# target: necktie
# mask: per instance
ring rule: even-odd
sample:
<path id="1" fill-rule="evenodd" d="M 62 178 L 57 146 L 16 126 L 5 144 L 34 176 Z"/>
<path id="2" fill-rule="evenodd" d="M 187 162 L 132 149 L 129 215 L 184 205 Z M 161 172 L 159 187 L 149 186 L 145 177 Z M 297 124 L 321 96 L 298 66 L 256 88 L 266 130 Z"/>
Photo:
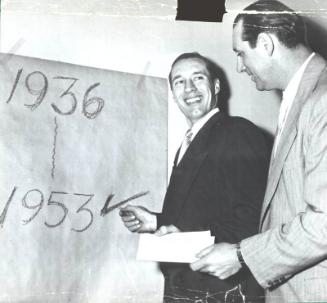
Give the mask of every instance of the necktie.
<path id="1" fill-rule="evenodd" d="M 187 148 L 191 143 L 193 134 L 191 129 L 189 129 L 186 133 L 185 137 L 186 147 Z"/>
<path id="2" fill-rule="evenodd" d="M 180 162 L 187 149 L 191 143 L 192 142 L 192 138 L 193 134 L 191 129 L 189 129 L 186 133 L 180 149 L 178 160 L 178 164 Z"/>

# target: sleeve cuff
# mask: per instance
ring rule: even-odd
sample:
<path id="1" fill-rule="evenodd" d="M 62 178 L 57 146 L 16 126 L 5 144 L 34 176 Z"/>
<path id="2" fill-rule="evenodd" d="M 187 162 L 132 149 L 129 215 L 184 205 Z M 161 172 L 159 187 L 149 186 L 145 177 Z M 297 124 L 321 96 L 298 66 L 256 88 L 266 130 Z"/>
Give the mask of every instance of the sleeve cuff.
<path id="1" fill-rule="evenodd" d="M 161 213 L 154 213 L 155 215 L 155 223 L 156 231 L 160 226 L 161 228 L 162 223 L 161 222 Z"/>
<path id="2" fill-rule="evenodd" d="M 247 267 L 241 252 L 240 242 L 239 241 L 236 245 L 236 252 L 238 260 L 242 267 L 242 268 L 247 269 Z"/>

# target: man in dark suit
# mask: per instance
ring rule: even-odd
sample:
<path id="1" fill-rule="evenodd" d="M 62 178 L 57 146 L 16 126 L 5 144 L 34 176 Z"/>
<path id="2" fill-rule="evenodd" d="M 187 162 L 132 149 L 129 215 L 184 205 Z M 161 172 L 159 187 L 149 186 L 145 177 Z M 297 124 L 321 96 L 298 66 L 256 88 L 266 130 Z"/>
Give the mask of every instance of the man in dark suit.
<path id="1" fill-rule="evenodd" d="M 220 77 L 214 63 L 197 53 L 186 53 L 178 57 L 172 65 L 169 80 L 174 98 L 182 112 L 188 120 L 190 127 L 186 137 L 176 155 L 173 169 L 164 202 L 162 213 L 156 214 L 143 207 L 130 205 L 121 209 L 120 214 L 125 225 L 131 232 L 155 232 L 160 235 L 172 232 L 210 230 L 215 237 L 215 242 L 228 242 L 233 243 L 257 232 L 262 199 L 264 195 L 269 154 L 265 138 L 255 125 L 245 119 L 237 117 L 229 117 L 217 109 L 218 94 L 220 90 Z M 245 271 L 224 281 L 206 274 L 191 271 L 187 264 L 160 263 L 165 279 L 164 302 L 191 302 L 205 299 L 209 302 L 224 302 L 226 296 L 232 293 L 232 289 L 239 290 L 238 284 L 249 276 Z M 258 296 L 258 289 L 252 289 L 252 296 Z"/>

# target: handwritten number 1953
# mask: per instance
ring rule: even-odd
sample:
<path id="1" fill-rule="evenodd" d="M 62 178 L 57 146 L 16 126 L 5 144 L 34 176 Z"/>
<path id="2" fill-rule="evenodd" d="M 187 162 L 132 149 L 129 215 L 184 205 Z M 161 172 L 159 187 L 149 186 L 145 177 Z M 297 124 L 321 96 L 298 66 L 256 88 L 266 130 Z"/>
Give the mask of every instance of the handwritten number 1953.
<path id="1" fill-rule="evenodd" d="M 37 209 L 33 215 L 30 218 L 23 220 L 23 223 L 26 224 L 30 223 L 38 214 L 42 208 L 42 207 L 44 203 L 44 196 L 42 192 L 40 190 L 36 189 L 32 189 L 27 192 L 22 199 L 22 206 L 28 209 L 35 210 L 33 209 Z M 39 195 L 39 203 L 35 204 L 32 205 L 28 203 L 29 200 L 33 200 L 37 198 L 36 195 Z M 37 193 L 38 194 L 33 194 L 33 192 Z M 28 198 L 28 196 L 31 196 L 31 198 Z"/>
<path id="2" fill-rule="evenodd" d="M 13 198 L 17 189 L 17 187 L 15 186 L 12 191 L 10 195 L 2 212 L 0 216 L 0 227 L 2 228 L 5 221 L 7 215 L 8 209 Z"/>
<path id="3" fill-rule="evenodd" d="M 43 223 L 47 226 L 47 227 L 52 228 L 56 227 L 63 223 L 67 215 L 68 211 L 67 207 L 62 203 L 57 201 L 54 201 L 53 199 L 53 195 L 57 194 L 58 195 L 65 195 L 69 193 L 63 192 L 56 192 L 52 191 L 49 197 L 47 205 L 50 206 L 55 206 L 59 207 L 62 211 L 63 214 L 61 219 L 56 223 L 54 224 L 50 224 L 46 222 Z"/>
<path id="4" fill-rule="evenodd" d="M 22 206 L 27 209 L 32 210 L 37 210 L 27 219 L 23 219 L 23 224 L 27 224 L 31 222 L 38 215 L 44 204 L 44 195 L 40 190 L 36 189 L 32 189 L 25 194 L 22 199 Z M 52 191 L 49 196 L 47 204 L 48 206 L 57 207 L 61 213 L 58 221 L 54 223 L 54 222 L 50 223 L 46 222 L 43 223 L 49 228 L 53 228 L 57 227 L 63 223 L 66 218 L 69 211 L 67 207 L 63 202 L 59 202 L 60 198 L 60 194 L 62 196 L 69 194 L 66 192 L 56 191 Z M 92 199 L 94 196 L 94 194 L 86 195 L 88 194 L 81 194 L 75 193 L 74 196 L 79 196 L 88 197 L 87 201 L 82 204 L 75 213 L 79 213 L 83 211 L 88 213 L 90 217 L 88 224 L 81 228 L 80 229 L 72 228 L 73 231 L 78 232 L 82 232 L 86 230 L 90 227 L 93 222 L 93 214 L 90 209 L 85 207 Z M 16 186 L 8 200 L 7 206 L 3 212 L 1 226 L 2 227 L 8 207 L 16 190 Z"/>
<path id="5" fill-rule="evenodd" d="M 80 196 L 88 197 L 87 201 L 83 204 L 82 205 L 76 212 L 77 213 L 81 212 L 83 211 L 88 213 L 90 217 L 90 221 L 89 222 L 84 228 L 78 229 L 73 228 L 71 229 L 77 232 L 82 232 L 89 228 L 93 222 L 93 216 L 94 218 L 92 211 L 88 208 L 85 207 L 91 200 L 94 196 L 94 194 L 86 195 L 88 194 L 80 194 L 76 193 L 73 195 Z"/>
<path id="6" fill-rule="evenodd" d="M 24 105 L 32 110 L 32 111 L 38 108 L 45 98 L 48 91 L 49 83 L 48 79 L 45 74 L 40 71 L 34 71 L 26 76 L 25 81 L 25 85 L 28 91 L 31 95 L 38 96 L 33 104 L 26 104 Z M 75 84 L 79 79 L 71 77 L 56 76 L 52 79 L 59 80 L 68 80 L 72 81 L 66 90 L 59 96 L 61 99 L 70 100 L 70 105 L 65 107 L 65 109 L 61 109 L 57 104 L 51 103 L 53 110 L 57 113 L 61 115 L 70 115 L 74 113 L 77 107 L 78 100 L 75 94 L 72 89 Z M 82 112 L 86 118 L 91 119 L 95 119 L 102 110 L 104 106 L 104 101 L 102 98 L 94 96 L 93 97 L 89 97 L 90 92 L 94 89 L 100 85 L 100 83 L 96 83 L 88 87 L 84 95 L 82 106 Z M 23 70 L 22 68 L 17 71 L 15 80 L 8 98 L 6 102 L 8 104 L 10 103 L 16 91 L 19 82 L 22 75 Z M 41 85 L 37 84 L 41 81 Z"/>
<path id="7" fill-rule="evenodd" d="M 73 195 L 79 197 L 85 201 L 74 213 L 79 214 L 88 220 L 87 224 L 79 228 L 72 228 L 70 229 L 76 232 L 83 232 L 89 228 L 92 224 L 94 219 L 94 215 L 91 209 L 86 207 L 91 201 L 95 195 L 93 194 L 83 194 L 77 193 L 71 194 L 61 191 L 51 191 L 47 202 L 47 206 L 51 206 L 53 211 L 55 206 L 58 210 L 55 215 L 55 222 L 50 223 L 46 221 L 43 223 L 49 228 L 55 228 L 62 224 L 65 220 L 69 211 L 70 211 L 64 202 L 67 195 Z M 34 188 L 26 192 L 21 201 L 22 205 L 25 209 L 31 210 L 34 212 L 27 219 L 23 219 L 23 224 L 25 225 L 30 223 L 37 217 L 44 205 L 44 194 L 38 189 Z M 143 196 L 147 195 L 150 191 L 144 191 L 136 194 L 126 199 L 111 206 L 109 205 L 113 198 L 114 194 L 109 195 L 101 211 L 100 215 L 104 217 L 106 215 L 130 201 L 134 200 Z M 9 207 L 17 191 L 17 187 L 15 185 L 8 199 L 0 216 L 0 228 L 2 228 L 6 219 Z M 53 212 L 51 210 L 51 217 L 54 217 Z"/>

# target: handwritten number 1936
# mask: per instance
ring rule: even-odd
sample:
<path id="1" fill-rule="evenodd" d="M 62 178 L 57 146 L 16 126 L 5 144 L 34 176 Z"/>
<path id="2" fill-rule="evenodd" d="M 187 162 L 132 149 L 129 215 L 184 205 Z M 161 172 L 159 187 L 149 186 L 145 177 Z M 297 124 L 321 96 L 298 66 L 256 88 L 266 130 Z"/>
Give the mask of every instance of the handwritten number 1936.
<path id="1" fill-rule="evenodd" d="M 75 112 L 77 105 L 77 99 L 75 95 L 71 90 L 70 92 L 71 89 L 78 80 L 79 79 L 67 77 L 63 77 L 59 76 L 60 77 L 54 77 L 54 79 L 71 80 L 72 80 L 72 82 L 70 86 L 60 95 L 60 98 L 62 98 L 66 96 L 70 96 L 71 98 L 71 108 L 65 112 L 59 109 L 56 104 L 52 103 L 51 105 L 54 110 L 59 114 L 64 115 L 69 115 Z"/>
<path id="2" fill-rule="evenodd" d="M 88 88 L 84 96 L 83 103 L 83 109 L 82 111 L 85 116 L 90 119 L 94 119 L 102 109 L 104 105 L 104 101 L 102 98 L 98 97 L 94 97 L 88 98 L 88 96 L 91 90 L 95 89 L 96 87 L 100 85 L 100 83 L 95 83 Z M 88 110 L 89 107 L 94 104 L 96 105 L 96 109 L 92 112 Z"/>
<path id="3" fill-rule="evenodd" d="M 19 69 L 16 76 L 15 81 L 9 96 L 6 102 L 8 104 L 11 100 L 17 87 L 18 83 L 22 73 L 23 69 L 21 69 L 23 68 Z"/>
<path id="4" fill-rule="evenodd" d="M 25 81 L 25 85 L 29 93 L 33 95 L 37 96 L 36 100 L 34 104 L 25 104 L 25 106 L 29 107 L 32 111 L 36 109 L 42 102 L 47 92 L 48 88 L 48 80 L 46 76 L 41 72 L 40 71 L 36 71 L 31 73 L 26 77 Z M 41 88 L 35 88 L 31 87 L 31 83 L 29 82 L 36 82 L 36 80 L 33 81 L 33 78 L 37 78 L 35 77 L 41 78 L 43 83 Z"/>
<path id="5" fill-rule="evenodd" d="M 28 92 L 33 96 L 37 96 L 35 102 L 32 104 L 23 104 L 33 111 L 38 108 L 45 98 L 48 92 L 49 82 L 47 76 L 40 71 L 34 71 L 26 76 L 25 81 L 25 86 Z M 71 82 L 67 89 L 59 95 L 60 99 L 57 101 L 63 100 L 67 100 L 66 102 L 70 101 L 70 105 L 60 106 L 52 101 L 51 106 L 56 113 L 62 115 L 70 115 L 74 113 L 77 107 L 78 101 L 76 96 L 72 89 L 75 84 L 79 79 L 71 77 L 57 76 L 52 79 L 59 80 L 70 80 Z M 98 96 L 88 97 L 91 91 L 100 85 L 100 83 L 95 83 L 88 87 L 84 95 L 82 106 L 82 112 L 87 119 L 95 119 L 102 110 L 104 106 L 104 100 Z M 17 89 L 17 87 L 23 72 L 23 67 L 17 71 L 15 80 L 6 103 L 10 103 Z"/>

